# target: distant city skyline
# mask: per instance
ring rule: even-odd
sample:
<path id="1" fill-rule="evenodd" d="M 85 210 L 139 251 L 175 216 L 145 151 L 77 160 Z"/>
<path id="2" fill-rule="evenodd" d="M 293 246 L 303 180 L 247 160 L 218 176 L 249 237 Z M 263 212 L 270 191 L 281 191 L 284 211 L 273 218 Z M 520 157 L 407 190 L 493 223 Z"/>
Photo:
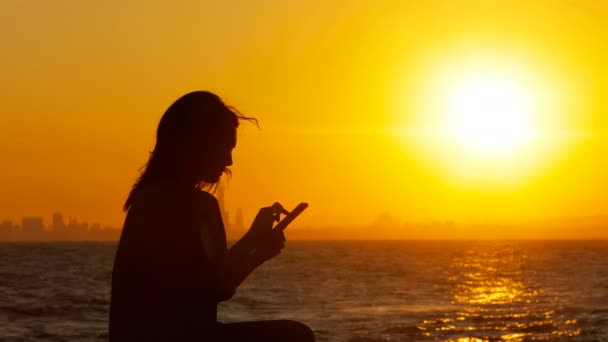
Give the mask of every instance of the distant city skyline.
<path id="1" fill-rule="evenodd" d="M 64 219 L 64 215 L 57 210 L 52 216 L 50 225 L 45 225 L 43 216 L 32 216 L 22 217 L 20 221 L 14 222 L 10 219 L 0 218 L 0 242 L 5 241 L 111 241 L 118 240 L 122 229 L 107 225 L 102 225 L 98 223 L 90 223 L 86 221 L 79 222 L 76 218 L 69 216 L 67 224 Z M 217 196 L 221 211 L 223 221 L 227 232 L 230 237 L 238 237 L 244 233 L 243 213 L 241 208 L 237 208 L 233 220 L 229 211 L 224 208 L 224 191 L 223 186 L 219 186 Z"/>
<path id="2" fill-rule="evenodd" d="M 378 220 L 367 225 L 351 226 L 301 226 L 288 229 L 286 235 L 288 240 L 368 240 L 370 231 L 381 231 L 383 234 L 376 234 L 375 239 L 385 240 L 402 239 L 410 240 L 445 239 L 471 239 L 469 232 L 475 232 L 475 239 L 608 239 L 608 217 L 603 216 L 589 217 L 564 217 L 551 220 L 520 222 L 481 221 L 477 222 L 457 222 L 450 220 L 412 221 L 402 222 L 391 217 L 387 212 L 379 216 Z M 0 242 L 41 241 L 118 241 L 122 230 L 108 225 L 103 226 L 97 223 L 80 222 L 70 216 L 66 225 L 62 212 L 55 212 L 52 216 L 51 222 L 47 227 L 42 217 L 30 216 L 21 218 L 19 222 L 0 219 Z M 238 208 L 231 222 L 228 211 L 222 210 L 228 241 L 236 241 L 246 232 L 241 210 Z M 536 234 L 530 235 L 530 230 Z"/>
<path id="3" fill-rule="evenodd" d="M 98 223 L 90 223 L 86 221 L 79 222 L 77 219 L 70 216 L 66 225 L 64 215 L 59 211 L 52 213 L 51 224 L 45 227 L 43 216 L 32 216 L 22 217 L 19 224 L 9 219 L 0 218 L 0 241 L 107 241 L 113 241 L 119 239 L 121 232 L 121 228 L 116 228 L 109 225 L 102 225 Z M 225 209 L 225 190 L 223 184 L 219 182 L 216 194 L 225 228 L 230 237 L 237 237 L 244 233 L 243 213 L 241 208 L 237 208 L 234 216 L 234 220 L 231 220 L 230 212 Z"/>
<path id="4" fill-rule="evenodd" d="M 98 223 L 94 223 L 90 224 L 86 221 L 80 222 L 77 219 L 70 217 L 68 224 L 64 220 L 64 215 L 60 212 L 55 212 L 52 216 L 52 222 L 49 226 L 45 226 L 43 217 L 39 216 L 22 217 L 20 224 L 15 223 L 11 220 L 4 219 L 0 224 L 0 241 L 95 241 L 116 240 L 119 238 L 121 230 L 108 225 L 104 226 Z"/>

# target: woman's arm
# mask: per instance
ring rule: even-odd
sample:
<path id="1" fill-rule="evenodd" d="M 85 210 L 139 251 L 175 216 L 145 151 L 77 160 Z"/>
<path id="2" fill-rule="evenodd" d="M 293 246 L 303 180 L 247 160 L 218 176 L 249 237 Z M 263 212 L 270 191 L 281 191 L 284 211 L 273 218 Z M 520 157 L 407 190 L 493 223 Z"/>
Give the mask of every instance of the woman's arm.
<path id="1" fill-rule="evenodd" d="M 233 295 L 237 288 L 253 271 L 256 268 L 265 261 L 258 258 L 256 258 L 254 253 L 255 249 L 255 244 L 250 235 L 246 234 L 235 243 L 222 257 L 219 264 L 219 272 L 223 285 L 229 289 L 227 295 L 230 295 L 226 298 L 222 298 L 221 300 L 229 299 Z"/>
<path id="2" fill-rule="evenodd" d="M 220 262 L 219 267 L 219 273 L 221 286 L 224 290 L 219 295 L 219 301 L 223 301 L 231 298 L 234 294 L 236 290 L 251 273 L 259 266 L 266 261 L 279 254 L 285 240 L 282 231 L 272 231 L 257 238 L 253 235 L 247 233 L 226 252 Z"/>
<path id="3" fill-rule="evenodd" d="M 207 254 L 210 259 L 214 259 L 217 269 L 217 280 L 215 296 L 218 302 L 226 300 L 231 298 L 241 283 L 262 263 L 279 254 L 285 240 L 282 231 L 273 231 L 272 227 L 277 213 L 286 212 L 280 205 L 276 204 L 271 207 L 262 208 L 256 217 L 249 231 L 228 250 L 214 255 Z M 203 195 L 213 203 L 206 202 L 212 205 L 211 216 L 207 218 L 223 228 L 220 209 L 216 200 L 208 194 Z M 210 235 L 203 235 L 203 245 L 208 245 L 212 239 Z M 212 252 L 208 247 L 206 252 Z"/>

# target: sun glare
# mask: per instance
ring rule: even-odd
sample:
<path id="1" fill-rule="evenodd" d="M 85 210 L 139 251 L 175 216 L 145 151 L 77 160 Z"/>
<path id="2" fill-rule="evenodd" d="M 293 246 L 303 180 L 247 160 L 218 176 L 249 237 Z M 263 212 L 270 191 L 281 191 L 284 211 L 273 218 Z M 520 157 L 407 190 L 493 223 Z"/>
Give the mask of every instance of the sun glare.
<path id="1" fill-rule="evenodd" d="M 478 154 L 512 153 L 527 145 L 535 132 L 533 104 L 521 85 L 499 75 L 485 74 L 478 75 L 470 75 L 466 78 L 455 82 L 448 90 L 443 133 L 462 147 L 466 152 Z"/>
<path id="2" fill-rule="evenodd" d="M 521 60 L 489 54 L 459 54 L 440 60 L 429 58 L 416 71 L 417 75 L 404 75 L 409 83 L 401 89 L 401 108 L 406 111 L 396 112 L 396 123 L 393 134 L 406 146 L 408 153 L 412 153 L 422 161 L 428 161 L 432 170 L 471 184 L 508 186 L 546 165 L 562 152 L 568 142 L 561 133 L 568 123 L 567 114 L 571 104 L 565 103 L 562 84 L 554 81 L 555 74 L 539 66 L 531 60 Z"/>

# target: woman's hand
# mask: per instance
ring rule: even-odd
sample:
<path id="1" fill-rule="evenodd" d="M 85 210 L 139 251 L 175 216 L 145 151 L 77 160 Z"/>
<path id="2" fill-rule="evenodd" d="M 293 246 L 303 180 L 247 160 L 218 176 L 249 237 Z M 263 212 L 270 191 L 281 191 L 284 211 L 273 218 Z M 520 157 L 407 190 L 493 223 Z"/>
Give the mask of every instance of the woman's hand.
<path id="1" fill-rule="evenodd" d="M 285 238 L 283 232 L 273 230 L 274 223 L 280 221 L 280 215 L 289 213 L 279 202 L 275 202 L 272 206 L 266 207 L 260 209 L 249 230 L 246 234 L 252 243 L 253 249 L 250 254 L 255 258 L 257 262 L 261 263 L 274 257 L 279 254 L 284 245 Z"/>
<path id="2" fill-rule="evenodd" d="M 264 235 L 261 240 L 253 251 L 252 255 L 258 263 L 262 263 L 278 255 L 284 246 L 285 238 L 282 230 L 271 230 L 268 234 Z"/>
<path id="3" fill-rule="evenodd" d="M 249 231 L 226 252 L 221 260 L 220 269 L 221 267 L 222 282 L 228 287 L 234 289 L 240 285 L 254 269 L 263 263 L 279 254 L 284 245 L 285 238 L 281 230 L 273 230 L 274 222 L 279 221 L 281 214 L 289 214 L 277 201 L 274 205 L 260 209 Z M 229 296 L 224 296 L 220 298 L 229 298 Z"/>
<path id="4" fill-rule="evenodd" d="M 275 202 L 272 206 L 266 207 L 260 209 L 251 226 L 247 234 L 251 239 L 257 242 L 260 238 L 268 234 L 272 231 L 274 223 L 280 221 L 280 214 L 288 214 L 288 213 L 279 202 Z"/>

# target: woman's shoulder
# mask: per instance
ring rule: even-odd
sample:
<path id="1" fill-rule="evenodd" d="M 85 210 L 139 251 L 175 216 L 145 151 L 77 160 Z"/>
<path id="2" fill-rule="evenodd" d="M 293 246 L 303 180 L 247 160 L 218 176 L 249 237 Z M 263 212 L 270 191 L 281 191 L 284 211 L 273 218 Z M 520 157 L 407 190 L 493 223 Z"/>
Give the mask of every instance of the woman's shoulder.
<path id="1" fill-rule="evenodd" d="M 138 204 L 142 206 L 161 206 L 166 207 L 167 204 L 175 203 L 177 192 L 172 189 L 168 187 L 157 184 L 147 184 L 139 188 L 134 196 L 134 204 Z"/>
<path id="2" fill-rule="evenodd" d="M 194 194 L 195 199 L 198 205 L 203 208 L 212 210 L 216 208 L 219 208 L 219 204 L 216 198 L 210 193 L 206 191 L 199 189 L 195 189 Z"/>
<path id="3" fill-rule="evenodd" d="M 208 214 L 219 211 L 219 204 L 216 198 L 211 194 L 203 190 L 194 188 L 188 189 L 181 189 L 154 184 L 150 184 L 140 189 L 136 195 L 133 202 L 133 209 L 139 208 L 144 211 L 153 211 L 158 214 L 174 212 L 184 214 L 187 212 Z"/>
<path id="4" fill-rule="evenodd" d="M 158 214 L 179 211 L 197 206 L 199 201 L 198 196 L 194 196 L 191 192 L 186 191 L 172 187 L 156 184 L 147 184 L 137 190 L 133 197 L 133 201 L 131 209 L 137 209 L 134 211 L 153 211 Z"/>

